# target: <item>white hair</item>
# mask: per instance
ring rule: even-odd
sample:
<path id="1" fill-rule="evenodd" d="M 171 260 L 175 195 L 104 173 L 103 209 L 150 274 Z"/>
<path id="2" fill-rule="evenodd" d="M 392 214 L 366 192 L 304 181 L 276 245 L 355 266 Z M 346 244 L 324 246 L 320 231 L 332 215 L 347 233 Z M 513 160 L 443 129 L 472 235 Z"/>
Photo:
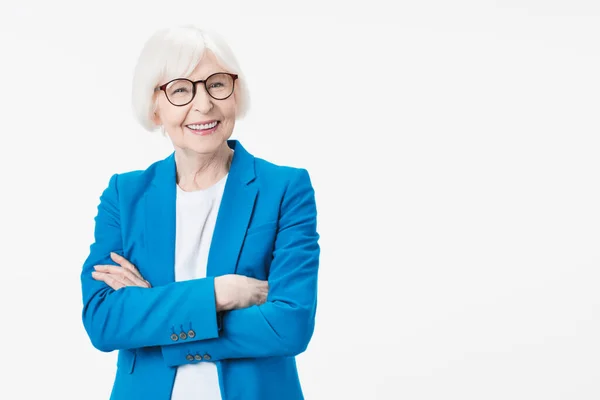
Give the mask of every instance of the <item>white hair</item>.
<path id="1" fill-rule="evenodd" d="M 246 114 L 250 105 L 250 99 L 245 78 L 231 49 L 222 36 L 211 30 L 199 28 L 193 25 L 184 26 L 161 29 L 156 32 L 147 40 L 140 54 L 134 72 L 132 90 L 132 105 L 135 118 L 147 131 L 155 131 L 158 127 L 152 120 L 153 114 L 156 110 L 158 97 L 154 90 L 159 85 L 179 77 L 188 77 L 196 67 L 201 59 L 206 49 L 210 50 L 216 57 L 219 63 L 229 72 L 239 76 L 235 83 L 236 119 L 242 119 Z"/>

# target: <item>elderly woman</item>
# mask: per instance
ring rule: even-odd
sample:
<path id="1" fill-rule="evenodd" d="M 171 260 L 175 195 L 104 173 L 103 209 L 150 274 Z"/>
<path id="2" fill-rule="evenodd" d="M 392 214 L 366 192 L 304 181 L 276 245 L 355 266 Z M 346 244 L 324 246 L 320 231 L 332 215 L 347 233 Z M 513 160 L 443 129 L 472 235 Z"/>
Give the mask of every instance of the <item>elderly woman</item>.
<path id="1" fill-rule="evenodd" d="M 249 102 L 246 81 L 230 48 L 218 35 L 191 26 L 160 30 L 149 39 L 140 55 L 133 81 L 133 108 L 141 125 L 150 131 L 161 129 L 173 144 L 174 152 L 144 170 L 113 174 L 101 196 L 95 221 L 94 241 L 82 269 L 83 323 L 93 346 L 104 352 L 118 351 L 117 369 L 111 399 L 293 400 L 303 398 L 294 356 L 305 350 L 313 334 L 317 299 L 317 278 L 320 253 L 315 195 L 306 169 L 275 165 L 252 155 L 236 140 L 230 140 L 237 119 L 247 113 Z"/>

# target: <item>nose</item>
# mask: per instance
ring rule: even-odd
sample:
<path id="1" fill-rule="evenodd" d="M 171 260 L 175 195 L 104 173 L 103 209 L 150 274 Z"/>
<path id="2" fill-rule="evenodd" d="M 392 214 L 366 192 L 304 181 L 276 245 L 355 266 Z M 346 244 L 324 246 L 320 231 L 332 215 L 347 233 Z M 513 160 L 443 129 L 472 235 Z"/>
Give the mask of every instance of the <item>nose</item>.
<path id="1" fill-rule="evenodd" d="M 207 114 L 213 107 L 212 98 L 208 94 L 205 87 L 201 82 L 196 85 L 196 93 L 194 98 L 192 102 L 194 108 L 199 111 L 203 114 Z"/>

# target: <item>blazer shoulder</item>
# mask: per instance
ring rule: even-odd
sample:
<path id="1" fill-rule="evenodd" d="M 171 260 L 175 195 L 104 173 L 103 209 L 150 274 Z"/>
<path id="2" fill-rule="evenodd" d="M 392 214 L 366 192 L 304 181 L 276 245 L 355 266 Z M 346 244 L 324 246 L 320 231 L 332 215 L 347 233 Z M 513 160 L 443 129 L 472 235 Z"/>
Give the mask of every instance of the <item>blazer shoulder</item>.
<path id="1" fill-rule="evenodd" d="M 120 192 L 140 194 L 142 192 L 146 190 L 152 180 L 155 176 L 160 163 L 164 162 L 164 160 L 160 160 L 154 162 L 145 169 L 132 170 L 116 173 L 111 177 L 111 182 L 114 182 L 116 190 Z"/>
<path id="2" fill-rule="evenodd" d="M 297 180 L 309 176 L 307 169 L 302 167 L 286 165 L 279 165 L 261 158 L 255 157 L 256 174 L 259 179 L 269 181 L 269 182 L 278 181 L 282 183 L 288 183 L 291 181 Z"/>

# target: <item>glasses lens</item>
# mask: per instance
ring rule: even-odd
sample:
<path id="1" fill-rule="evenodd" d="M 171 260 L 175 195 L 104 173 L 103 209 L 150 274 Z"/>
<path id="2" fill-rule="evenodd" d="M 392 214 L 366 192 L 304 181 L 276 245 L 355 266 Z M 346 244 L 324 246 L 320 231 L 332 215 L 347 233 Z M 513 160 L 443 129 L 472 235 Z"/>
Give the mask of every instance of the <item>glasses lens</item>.
<path id="1" fill-rule="evenodd" d="M 227 74 L 219 73 L 212 76 L 207 80 L 206 85 L 208 91 L 211 96 L 216 99 L 224 99 L 231 95 L 234 89 L 234 81 L 232 77 Z"/>
<path id="2" fill-rule="evenodd" d="M 173 104 L 178 105 L 182 105 L 190 102 L 193 96 L 193 85 L 190 81 L 184 80 L 176 80 L 167 85 L 165 92 L 168 98 Z"/>

